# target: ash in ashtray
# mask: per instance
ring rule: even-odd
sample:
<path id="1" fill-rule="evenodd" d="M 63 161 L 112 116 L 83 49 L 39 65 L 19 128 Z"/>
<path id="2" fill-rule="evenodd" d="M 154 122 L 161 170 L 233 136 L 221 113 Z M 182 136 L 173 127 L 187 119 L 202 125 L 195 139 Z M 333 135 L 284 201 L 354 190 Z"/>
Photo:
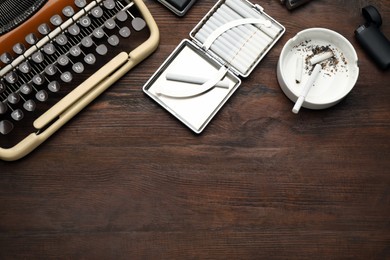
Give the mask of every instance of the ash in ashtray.
<path id="1" fill-rule="evenodd" d="M 330 44 L 326 45 L 315 44 L 310 40 L 306 40 L 297 45 L 293 48 L 301 55 L 303 56 L 304 64 L 304 68 L 306 72 L 310 75 L 313 68 L 315 64 L 311 64 L 310 60 L 315 56 L 324 53 L 328 52 L 332 52 L 333 56 L 321 62 L 320 63 L 325 74 L 330 76 L 334 74 L 339 71 L 347 71 L 347 61 L 342 52 L 338 49 L 334 47 Z"/>

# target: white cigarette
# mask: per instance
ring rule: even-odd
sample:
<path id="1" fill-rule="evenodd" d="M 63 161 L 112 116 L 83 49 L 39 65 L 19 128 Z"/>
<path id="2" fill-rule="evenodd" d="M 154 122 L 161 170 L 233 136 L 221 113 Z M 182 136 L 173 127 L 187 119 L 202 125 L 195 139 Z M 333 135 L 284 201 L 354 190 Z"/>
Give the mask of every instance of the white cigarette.
<path id="1" fill-rule="evenodd" d="M 299 111 L 306 97 L 314 83 L 318 76 L 321 71 L 322 66 L 320 64 L 316 64 L 313 70 L 311 75 L 305 85 L 293 108 L 292 111 L 293 113 L 297 114 Z"/>
<path id="2" fill-rule="evenodd" d="M 237 28 L 238 27 L 234 27 L 229 30 L 225 31 L 222 35 L 218 36 L 221 38 L 224 37 L 230 42 L 234 44 L 242 46 L 245 44 L 249 44 L 246 39 L 250 37 L 240 37 L 236 34 L 234 33 L 233 29 Z M 214 27 L 214 31 L 220 27 L 229 22 L 220 19 L 218 18 L 222 18 L 216 13 L 212 14 L 214 15 L 208 20 L 215 22 L 214 23 L 216 27 L 215 29 Z M 210 35 L 212 34 L 211 32 Z"/>
<path id="3" fill-rule="evenodd" d="M 230 40 L 233 41 L 237 42 L 241 41 L 246 40 L 250 37 L 250 34 L 246 34 L 244 31 L 245 27 L 242 25 L 231 29 L 224 33 L 228 35 Z M 253 40 L 254 41 L 247 41 L 245 45 L 248 48 L 249 52 L 253 53 L 257 51 L 259 48 L 258 46 L 258 42 Z M 222 25 L 228 22 L 230 22 L 229 21 L 225 19 L 217 12 L 213 14 L 213 15 L 220 25 Z M 253 43 L 256 42 L 256 44 Z"/>
<path id="4" fill-rule="evenodd" d="M 303 70 L 303 58 L 302 56 L 298 56 L 296 60 L 296 83 L 301 83 L 302 76 Z"/>
<path id="5" fill-rule="evenodd" d="M 199 86 L 195 87 L 178 87 L 166 85 L 162 85 L 158 87 L 155 91 L 157 95 L 161 95 L 174 98 L 188 98 L 203 94 L 212 89 L 216 86 L 216 84 L 222 80 L 225 76 L 228 70 L 226 67 L 222 66 L 215 74 L 215 75 L 211 77 L 203 84 Z"/>
<path id="6" fill-rule="evenodd" d="M 167 80 L 176 81 L 194 84 L 203 84 L 205 83 L 210 79 L 203 77 L 188 75 L 180 74 L 172 72 L 166 74 L 166 78 Z M 223 80 L 216 83 L 215 87 L 225 88 L 229 88 L 230 85 L 228 81 L 227 80 Z"/>
<path id="7" fill-rule="evenodd" d="M 250 18 L 250 17 L 262 19 L 266 20 L 267 18 L 261 14 L 252 9 L 250 6 L 245 4 L 245 2 L 236 0 L 225 0 L 225 4 L 232 9 L 241 16 L 245 18 Z M 266 27 L 261 25 L 254 25 L 260 29 L 272 38 L 274 39 L 278 35 L 281 30 L 281 29 L 274 26 L 270 27 Z"/>
<path id="8" fill-rule="evenodd" d="M 235 41 L 238 37 L 238 41 L 246 41 L 245 46 L 249 49 L 251 53 L 256 53 L 259 49 L 263 50 L 271 42 L 266 38 L 270 38 L 261 31 L 248 24 L 244 24 L 246 25 L 241 25 L 233 28 L 227 31 L 227 33 L 231 33 Z M 229 15 L 225 13 L 221 6 L 213 15 L 218 22 L 221 26 L 236 19 L 232 17 L 229 20 Z M 239 16 L 237 19 L 241 19 Z"/>
<path id="9" fill-rule="evenodd" d="M 244 32 L 244 34 L 248 35 L 252 35 L 256 37 L 255 42 L 263 42 L 263 44 L 267 45 L 271 43 L 273 39 L 268 35 L 262 31 L 252 25 L 247 24 L 247 25 L 240 26 L 238 29 Z M 243 18 L 239 14 L 230 8 L 226 5 L 222 5 L 216 12 L 215 14 L 219 14 L 227 21 L 235 20 Z M 246 39 L 246 36 L 242 36 L 245 37 Z"/>
<path id="10" fill-rule="evenodd" d="M 239 56 L 243 58 L 245 60 L 252 59 L 253 55 L 253 53 L 248 52 L 244 47 L 247 39 L 241 39 L 238 41 L 231 41 L 228 36 L 229 35 L 221 34 L 214 42 L 214 43 L 219 42 L 223 45 L 231 51 L 229 52 L 235 53 L 236 56 L 239 52 Z M 213 33 L 209 35 L 205 42 L 207 42 L 209 38 L 217 29 L 222 27 L 218 25 L 218 21 L 214 19 L 212 21 L 215 25 L 216 29 Z M 211 22 L 212 18 L 210 18 Z"/>
<path id="11" fill-rule="evenodd" d="M 334 56 L 334 53 L 331 51 L 327 51 L 316 55 L 311 58 L 310 57 L 309 63 L 312 65 L 314 65 L 321 62 Z"/>
<path id="12" fill-rule="evenodd" d="M 256 54 L 256 53 L 259 48 L 260 47 L 254 48 L 257 51 L 252 51 L 249 47 L 251 42 L 247 39 L 251 39 L 251 35 L 247 35 L 244 37 L 237 37 L 233 31 L 231 30 L 227 30 L 227 31 L 218 37 L 218 40 L 226 41 L 225 43 L 230 50 L 235 50 L 235 53 L 240 52 L 240 57 L 241 55 L 244 59 L 246 57 L 252 59 L 254 54 Z M 217 19 L 217 15 L 215 12 L 211 18 L 210 16 L 209 23 L 212 27 L 212 28 L 214 32 L 221 28 L 227 23 L 230 21 L 225 21 Z M 213 34 L 213 32 L 208 35 L 209 36 Z M 205 43 L 209 38 L 206 38 Z"/>

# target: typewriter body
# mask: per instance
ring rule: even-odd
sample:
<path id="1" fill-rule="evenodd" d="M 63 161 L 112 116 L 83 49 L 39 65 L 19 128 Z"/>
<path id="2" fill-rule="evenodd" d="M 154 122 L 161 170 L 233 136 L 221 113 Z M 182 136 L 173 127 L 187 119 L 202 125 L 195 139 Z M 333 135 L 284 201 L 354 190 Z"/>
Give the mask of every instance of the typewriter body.
<path id="1" fill-rule="evenodd" d="M 0 3 L 0 152 L 1 160 L 16 160 L 26 155 L 37 147 L 117 80 L 149 55 L 158 47 L 159 33 L 156 23 L 142 0 L 25 0 L 15 1 L 11 0 Z"/>

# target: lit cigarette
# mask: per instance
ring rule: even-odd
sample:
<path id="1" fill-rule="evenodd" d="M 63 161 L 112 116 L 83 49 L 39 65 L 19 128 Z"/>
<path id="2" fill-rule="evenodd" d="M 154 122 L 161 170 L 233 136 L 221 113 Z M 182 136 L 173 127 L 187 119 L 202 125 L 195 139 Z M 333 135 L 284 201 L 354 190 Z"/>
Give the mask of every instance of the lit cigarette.
<path id="1" fill-rule="evenodd" d="M 320 73 L 322 68 L 320 64 L 316 64 L 316 65 L 313 70 L 311 75 L 305 85 L 293 108 L 292 111 L 293 113 L 297 114 L 299 111 L 306 97 L 314 83 Z"/>
<path id="2" fill-rule="evenodd" d="M 309 63 L 312 65 L 314 65 L 321 62 L 334 56 L 334 53 L 331 51 L 326 51 L 328 52 L 324 52 L 316 55 L 311 58 L 310 57 Z"/>
<path id="3" fill-rule="evenodd" d="M 206 83 L 209 79 L 207 78 L 196 76 L 188 75 L 173 73 L 168 73 L 167 72 L 166 77 L 167 80 L 176 81 L 194 84 L 202 84 Z M 230 85 L 228 81 L 224 80 L 223 80 L 216 83 L 215 87 L 226 88 L 226 89 L 229 88 Z"/>
<path id="4" fill-rule="evenodd" d="M 298 56 L 296 60 L 296 83 L 301 83 L 303 70 L 303 60 L 302 56 Z"/>

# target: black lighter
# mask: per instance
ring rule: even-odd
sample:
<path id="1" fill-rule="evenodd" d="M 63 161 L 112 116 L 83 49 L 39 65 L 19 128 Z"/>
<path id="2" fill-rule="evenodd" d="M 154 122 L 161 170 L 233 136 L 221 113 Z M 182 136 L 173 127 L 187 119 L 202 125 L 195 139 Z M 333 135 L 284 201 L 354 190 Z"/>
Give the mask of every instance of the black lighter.
<path id="1" fill-rule="evenodd" d="M 366 52 L 368 53 L 381 69 L 385 70 L 390 67 L 390 42 L 383 34 L 379 29 L 382 24 L 382 19 L 380 14 L 374 6 L 370 5 L 362 8 L 362 13 L 365 18 L 367 23 L 358 27 L 355 31 L 355 35 L 358 41 Z"/>

